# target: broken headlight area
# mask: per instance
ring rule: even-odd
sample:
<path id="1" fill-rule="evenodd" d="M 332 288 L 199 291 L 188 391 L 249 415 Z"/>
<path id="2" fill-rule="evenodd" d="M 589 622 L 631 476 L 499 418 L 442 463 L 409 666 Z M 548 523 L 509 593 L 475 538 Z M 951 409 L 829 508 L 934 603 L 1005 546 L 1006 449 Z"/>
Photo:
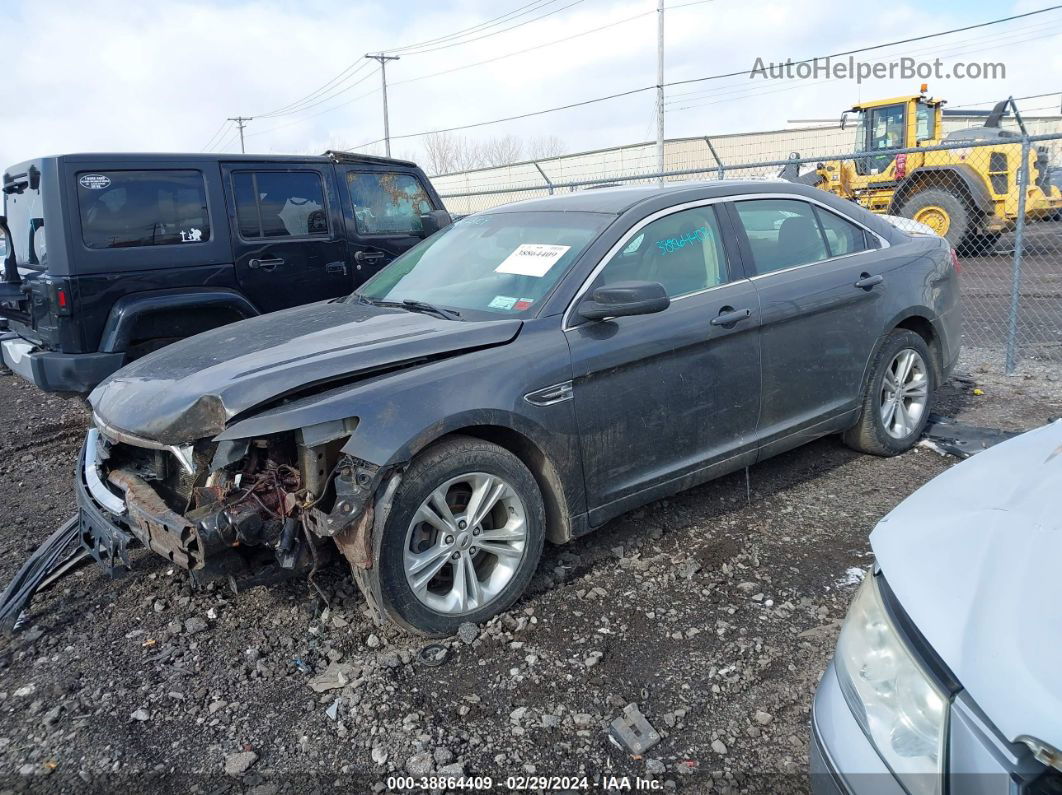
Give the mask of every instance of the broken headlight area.
<path id="1" fill-rule="evenodd" d="M 198 585 L 223 576 L 237 589 L 299 574 L 311 575 L 337 546 L 351 562 L 365 563 L 372 510 L 368 507 L 378 468 L 340 452 L 350 432 L 334 439 L 298 432 L 221 443 L 206 440 L 178 449 L 99 431 L 88 434 L 82 469 L 82 542 L 99 562 L 111 568 L 130 567 L 127 547 L 142 545 L 189 571 Z M 354 542 L 359 521 L 363 523 L 361 544 Z"/>

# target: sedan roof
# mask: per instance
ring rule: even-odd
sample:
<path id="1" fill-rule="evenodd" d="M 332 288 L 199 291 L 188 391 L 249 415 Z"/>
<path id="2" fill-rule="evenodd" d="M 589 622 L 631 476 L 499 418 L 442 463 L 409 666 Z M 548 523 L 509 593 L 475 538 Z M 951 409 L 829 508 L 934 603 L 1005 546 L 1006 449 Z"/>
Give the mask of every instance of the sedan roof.
<path id="1" fill-rule="evenodd" d="M 828 191 L 806 185 L 778 180 L 722 180 L 666 183 L 662 185 L 637 185 L 601 188 L 587 188 L 573 192 L 509 203 L 484 211 L 484 214 L 519 212 L 594 212 L 619 216 L 637 206 L 649 204 L 648 211 L 686 202 L 760 193 L 769 194 L 787 194 L 797 198 L 809 198 L 826 205 L 841 213 L 857 219 L 890 242 L 897 242 L 905 234 L 879 216 L 869 212 L 853 202 L 842 199 Z"/>
<path id="2" fill-rule="evenodd" d="M 644 201 L 666 198 L 676 201 L 715 198 L 759 192 L 784 193 L 820 198 L 824 195 L 823 191 L 781 180 L 743 181 L 737 180 L 691 181 L 647 185 L 643 184 L 597 188 L 587 187 L 574 192 L 514 202 L 486 211 L 491 213 L 521 211 L 580 211 L 619 214 Z"/>

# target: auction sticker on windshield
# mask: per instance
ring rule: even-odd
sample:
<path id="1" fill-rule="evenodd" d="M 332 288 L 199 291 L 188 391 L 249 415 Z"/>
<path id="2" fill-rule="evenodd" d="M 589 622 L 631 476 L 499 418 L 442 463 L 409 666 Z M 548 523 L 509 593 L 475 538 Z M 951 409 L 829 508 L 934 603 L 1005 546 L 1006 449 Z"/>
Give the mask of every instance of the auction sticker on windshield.
<path id="1" fill-rule="evenodd" d="M 488 308 L 499 309 L 503 309 L 507 310 L 512 309 L 517 302 L 517 298 L 498 295 L 488 304 Z"/>
<path id="2" fill-rule="evenodd" d="M 495 272 L 536 277 L 540 278 L 546 275 L 555 263 L 569 250 L 571 246 L 544 244 L 522 244 L 495 268 Z"/>

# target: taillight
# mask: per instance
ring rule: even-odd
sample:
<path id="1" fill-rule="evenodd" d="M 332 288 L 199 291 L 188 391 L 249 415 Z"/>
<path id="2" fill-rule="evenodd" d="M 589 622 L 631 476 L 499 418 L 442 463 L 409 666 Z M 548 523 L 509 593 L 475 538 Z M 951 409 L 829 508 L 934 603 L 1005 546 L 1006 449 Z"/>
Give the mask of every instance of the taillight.
<path id="1" fill-rule="evenodd" d="M 961 267 L 959 258 L 956 249 L 952 248 L 950 251 L 952 266 L 956 273 L 961 273 Z"/>
<path id="2" fill-rule="evenodd" d="M 896 179 L 901 179 L 905 177 L 906 171 L 906 167 L 907 153 L 900 153 L 895 156 L 895 162 L 894 175 Z"/>
<path id="3" fill-rule="evenodd" d="M 70 316 L 72 313 L 72 298 L 65 284 L 61 283 L 55 283 L 53 289 L 53 305 L 55 309 L 55 313 L 60 316 Z"/>

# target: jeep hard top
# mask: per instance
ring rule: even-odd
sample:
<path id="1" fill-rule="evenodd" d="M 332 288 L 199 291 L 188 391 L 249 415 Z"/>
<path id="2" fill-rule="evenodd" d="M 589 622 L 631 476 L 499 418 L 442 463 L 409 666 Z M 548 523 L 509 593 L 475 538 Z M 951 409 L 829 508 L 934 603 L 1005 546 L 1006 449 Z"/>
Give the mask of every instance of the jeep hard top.
<path id="1" fill-rule="evenodd" d="M 0 295 L 1 348 L 5 366 L 47 391 L 83 394 L 129 361 L 168 343 L 233 321 L 292 306 L 346 295 L 395 257 L 450 221 L 438 196 L 422 170 L 411 162 L 330 151 L 321 156 L 290 156 L 175 154 L 79 154 L 38 158 L 7 169 L 3 175 L 4 214 L 0 219 L 4 264 Z"/>

